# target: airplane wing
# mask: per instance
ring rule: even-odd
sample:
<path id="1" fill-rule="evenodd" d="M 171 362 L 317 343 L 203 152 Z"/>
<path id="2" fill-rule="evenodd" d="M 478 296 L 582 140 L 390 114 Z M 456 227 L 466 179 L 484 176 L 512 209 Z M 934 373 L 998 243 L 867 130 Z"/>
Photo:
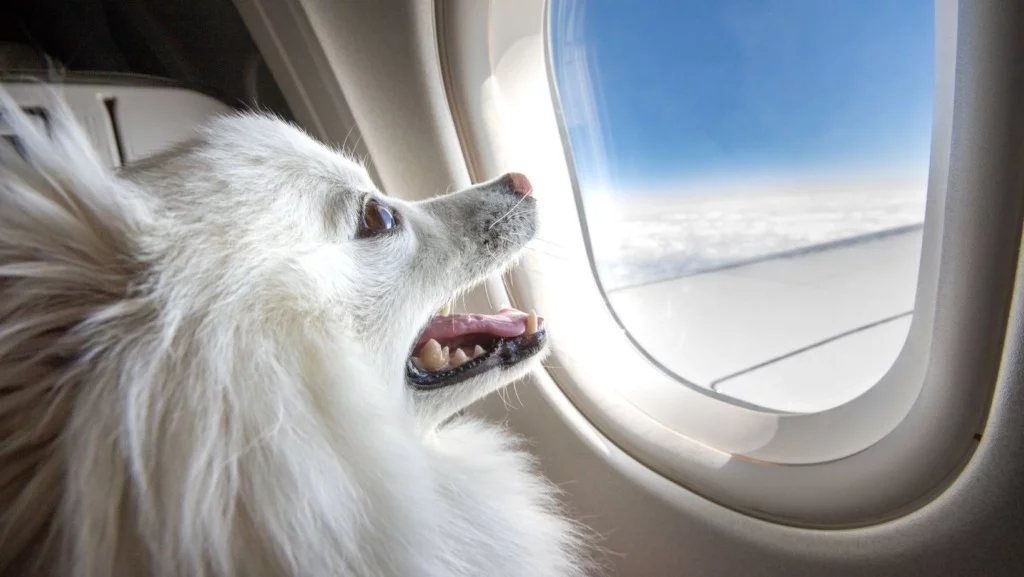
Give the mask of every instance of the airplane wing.
<path id="1" fill-rule="evenodd" d="M 922 235 L 920 228 L 914 227 L 850 244 L 839 244 L 684 277 L 608 291 L 609 300 L 624 326 L 644 349 L 670 370 L 689 382 L 760 406 L 783 411 L 806 412 L 830 408 L 856 397 L 878 381 L 897 357 L 908 332 L 912 316 Z"/>

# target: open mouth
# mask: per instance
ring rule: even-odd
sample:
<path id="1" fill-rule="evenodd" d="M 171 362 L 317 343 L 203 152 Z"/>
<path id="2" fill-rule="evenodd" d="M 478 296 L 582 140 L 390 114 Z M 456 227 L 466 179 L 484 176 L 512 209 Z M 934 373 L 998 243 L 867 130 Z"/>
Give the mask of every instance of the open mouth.
<path id="1" fill-rule="evenodd" d="M 546 336 L 542 318 L 508 307 L 493 315 L 471 314 L 451 314 L 445 307 L 429 321 L 417 341 L 407 362 L 407 382 L 413 388 L 423 390 L 437 389 L 458 383 L 491 370 L 510 367 L 532 357 L 544 348 Z"/>

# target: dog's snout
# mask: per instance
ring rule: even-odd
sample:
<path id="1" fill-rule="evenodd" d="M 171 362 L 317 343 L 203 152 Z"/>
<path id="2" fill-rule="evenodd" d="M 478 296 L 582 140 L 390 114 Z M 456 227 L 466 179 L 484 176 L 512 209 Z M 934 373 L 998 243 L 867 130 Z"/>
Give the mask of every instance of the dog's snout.
<path id="1" fill-rule="evenodd" d="M 530 195 L 533 189 L 532 185 L 529 180 L 523 173 L 513 172 L 505 175 L 503 179 L 510 189 L 516 196 L 523 197 Z"/>
<path id="2" fill-rule="evenodd" d="M 459 192 L 430 199 L 422 204 L 438 227 L 439 238 L 448 238 L 474 255 L 486 257 L 477 264 L 489 267 L 498 259 L 510 257 L 534 237 L 538 228 L 537 202 L 533 194 L 533 186 L 529 179 L 521 173 L 511 172 Z M 453 253 L 449 248 L 444 253 Z"/>

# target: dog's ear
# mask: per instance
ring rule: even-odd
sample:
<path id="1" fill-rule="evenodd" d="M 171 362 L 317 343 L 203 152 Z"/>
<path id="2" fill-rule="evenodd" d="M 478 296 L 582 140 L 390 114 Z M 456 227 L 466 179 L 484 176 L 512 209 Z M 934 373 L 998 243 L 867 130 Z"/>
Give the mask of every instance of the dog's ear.
<path id="1" fill-rule="evenodd" d="M 58 509 L 65 476 L 59 443 L 88 368 L 87 356 L 104 354 L 101 350 L 86 348 L 90 333 L 127 315 L 142 314 L 143 302 L 130 296 L 140 277 L 132 231 L 145 219 L 145 210 L 122 188 L 123 184 L 103 164 L 59 98 L 49 105 L 48 131 L 41 129 L 26 116 L 10 96 L 0 90 L 0 111 L 14 138 L 0 141 L 0 386 L 0 550 L 0 573 L 19 574 L 17 559 L 59 557 L 55 551 L 37 549 L 59 545 L 46 537 Z"/>
<path id="2" fill-rule="evenodd" d="M 140 229 L 146 228 L 151 220 L 147 204 L 100 160 L 85 134 L 63 102 L 55 96 L 47 106 L 47 130 L 32 122 L 8 94 L 0 90 L 0 112 L 18 143 L 0 142 L 0 295 L 0 317 L 6 330 L 0 331 L 0 363 L 4 362 L 16 339 L 49 335 L 52 341 L 60 340 L 61 327 L 73 327 L 82 322 L 94 322 L 112 314 L 108 307 L 122 306 L 142 274 L 138 243 Z"/>

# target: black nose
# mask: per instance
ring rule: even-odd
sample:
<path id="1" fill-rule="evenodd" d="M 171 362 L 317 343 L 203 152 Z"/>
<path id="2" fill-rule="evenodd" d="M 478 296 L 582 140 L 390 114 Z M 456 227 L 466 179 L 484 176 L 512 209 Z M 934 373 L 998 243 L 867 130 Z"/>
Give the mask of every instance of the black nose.
<path id="1" fill-rule="evenodd" d="M 530 195 L 533 189 L 529 180 L 524 174 L 516 172 L 505 174 L 502 179 L 509 187 L 512 192 L 518 196 L 523 197 Z"/>

